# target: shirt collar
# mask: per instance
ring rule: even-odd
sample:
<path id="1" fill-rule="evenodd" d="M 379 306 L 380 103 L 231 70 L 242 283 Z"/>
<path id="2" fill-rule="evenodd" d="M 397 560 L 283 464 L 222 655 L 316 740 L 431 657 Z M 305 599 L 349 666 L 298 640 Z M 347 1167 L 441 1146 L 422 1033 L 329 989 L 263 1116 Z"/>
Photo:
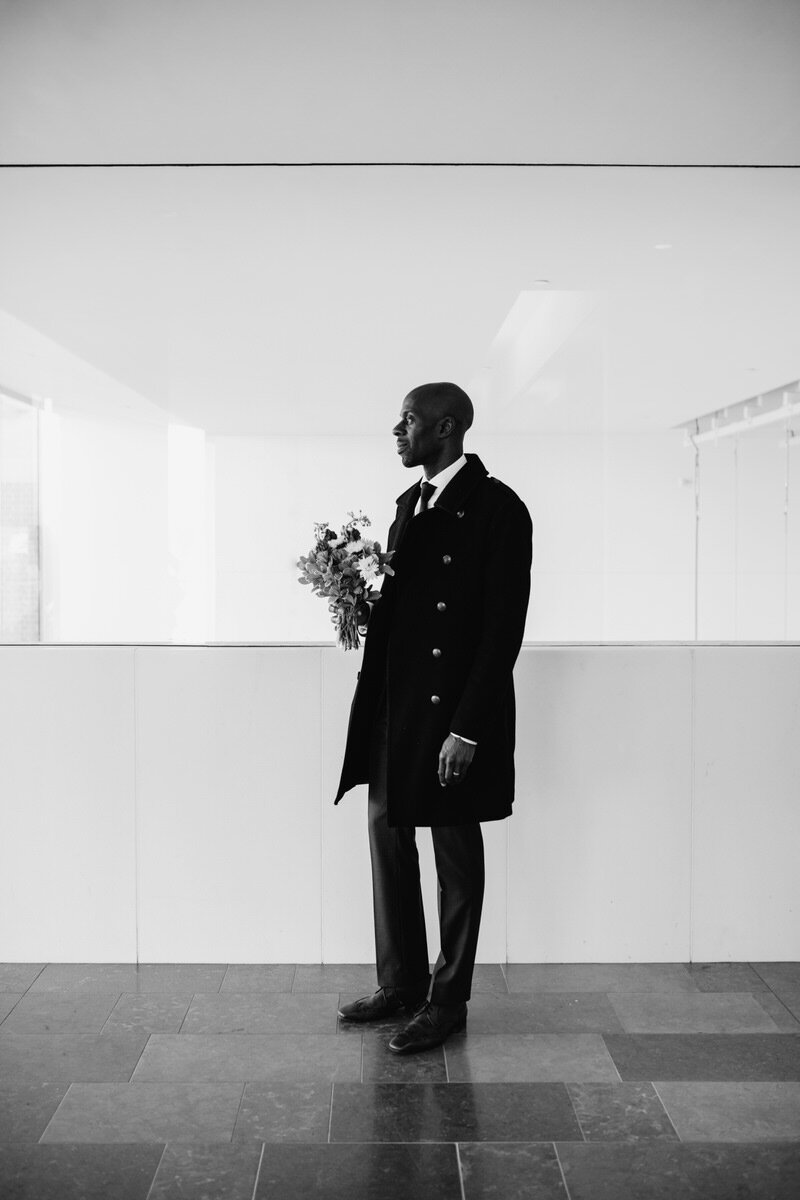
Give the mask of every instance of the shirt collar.
<path id="1" fill-rule="evenodd" d="M 466 465 L 467 461 L 466 455 L 462 454 L 462 456 L 429 480 L 427 481 L 438 490 L 429 502 L 429 506 L 435 506 L 437 497 L 450 482 L 459 471 Z"/>

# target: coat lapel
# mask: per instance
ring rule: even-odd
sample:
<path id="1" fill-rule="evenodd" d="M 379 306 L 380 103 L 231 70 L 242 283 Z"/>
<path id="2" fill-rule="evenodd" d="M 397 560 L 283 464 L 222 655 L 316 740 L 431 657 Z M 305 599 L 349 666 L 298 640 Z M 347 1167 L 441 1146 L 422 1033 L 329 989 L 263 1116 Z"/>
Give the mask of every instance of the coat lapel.
<path id="1" fill-rule="evenodd" d="M 387 551 L 396 550 L 399 546 L 414 512 L 420 493 L 420 484 L 418 482 L 397 498 L 398 509 L 395 520 L 390 530 L 387 545 Z"/>

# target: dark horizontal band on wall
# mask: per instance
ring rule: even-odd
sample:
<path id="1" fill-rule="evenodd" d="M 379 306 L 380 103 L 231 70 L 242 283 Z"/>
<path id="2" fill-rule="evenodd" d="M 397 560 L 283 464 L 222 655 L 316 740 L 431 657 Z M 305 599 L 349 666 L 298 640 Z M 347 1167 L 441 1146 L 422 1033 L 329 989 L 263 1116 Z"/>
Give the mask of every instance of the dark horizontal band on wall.
<path id="1" fill-rule="evenodd" d="M 193 168 L 238 168 L 271 167 L 291 168 L 396 167 L 460 168 L 464 167 L 495 168 L 568 168 L 661 169 L 790 170 L 800 169 L 800 163 L 637 162 L 620 162 L 502 161 L 354 161 L 309 160 L 305 161 L 206 161 L 198 162 L 176 161 L 138 162 L 21 162 L 0 163 L 0 169 L 51 169 L 74 168 L 86 169 Z"/>

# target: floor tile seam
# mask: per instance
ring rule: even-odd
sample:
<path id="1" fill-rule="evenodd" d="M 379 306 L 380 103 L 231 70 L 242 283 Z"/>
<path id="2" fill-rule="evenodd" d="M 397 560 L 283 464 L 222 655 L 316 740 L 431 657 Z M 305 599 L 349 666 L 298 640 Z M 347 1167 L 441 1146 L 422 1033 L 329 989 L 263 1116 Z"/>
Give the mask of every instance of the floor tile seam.
<path id="1" fill-rule="evenodd" d="M 735 1138 L 721 1139 L 717 1136 L 710 1138 L 681 1138 L 676 1132 L 676 1138 L 667 1138 L 656 1136 L 644 1136 L 631 1139 L 623 1136 L 588 1139 L 573 1139 L 561 1137 L 557 1140 L 560 1145 L 572 1147 L 581 1146 L 625 1147 L 693 1145 L 698 1146 L 746 1144 L 756 1146 L 773 1145 L 780 1144 L 796 1148 L 800 1139 L 800 1134 L 795 1138 L 769 1138 L 755 1139 L 751 1137 L 744 1139 Z M 518 1146 L 523 1145 L 545 1145 L 550 1144 L 549 1140 L 523 1139 L 514 1140 L 483 1139 L 479 1141 L 467 1142 L 460 1138 L 461 1144 Z M 410 1145 L 427 1143 L 401 1143 Z"/>
<path id="2" fill-rule="evenodd" d="M 612 1036 L 627 1036 L 625 1035 L 607 1035 L 601 1034 L 600 1036 L 602 1040 L 605 1052 L 611 1062 L 615 1073 L 617 1077 L 617 1082 L 621 1083 L 625 1082 L 622 1077 L 620 1070 L 610 1048 L 607 1043 L 607 1037 Z"/>
<path id="3" fill-rule="evenodd" d="M 488 1138 L 460 1136 L 457 1129 L 458 1121 L 453 1121 L 456 1128 L 442 1132 L 441 1136 L 421 1136 L 412 1138 L 370 1137 L 349 1136 L 332 1139 L 327 1143 L 318 1142 L 313 1144 L 348 1145 L 403 1145 L 410 1146 L 455 1144 L 470 1145 L 501 1145 L 506 1146 L 554 1144 L 552 1137 L 521 1136 L 516 1138 L 502 1137 L 488 1137 Z M 586 1138 L 581 1130 L 581 1138 L 562 1137 L 558 1139 L 561 1143 L 570 1145 L 599 1144 Z M 631 1145 L 628 1139 L 622 1137 L 618 1139 L 603 1139 L 602 1144 Z M 636 1141 L 654 1141 L 663 1139 L 649 1138 Z M 285 1144 L 282 1139 L 268 1144 Z"/>
<path id="4" fill-rule="evenodd" d="M 114 1034 L 113 1030 L 109 1032 L 103 1032 L 103 1030 L 71 1029 L 43 1030 L 19 1030 L 10 1028 L 5 1031 L 0 1025 L 0 1035 L 41 1039 L 61 1037 L 102 1038 L 106 1040 Z M 119 1031 L 117 1036 L 125 1036 L 133 1031 L 123 1029 Z M 148 1032 L 147 1037 L 152 1035 Z"/>
<path id="5" fill-rule="evenodd" d="M 768 990 L 774 995 L 776 995 L 772 987 L 757 968 L 754 963 L 748 962 L 748 966 L 752 969 Z"/>
<path id="6" fill-rule="evenodd" d="M 602 1149 L 605 1145 L 635 1147 L 657 1147 L 665 1150 L 670 1149 L 679 1153 L 697 1148 L 707 1148 L 712 1147 L 723 1152 L 738 1147 L 753 1149 L 781 1149 L 797 1151 L 799 1142 L 795 1139 L 778 1139 L 762 1141 L 749 1139 L 735 1140 L 722 1140 L 716 1138 L 700 1141 L 684 1140 L 640 1139 L 635 1142 L 610 1142 L 596 1141 L 585 1144 L 595 1149 Z M 571 1149 L 581 1143 L 569 1143 L 560 1138 L 555 1145 Z"/>
<path id="7" fill-rule="evenodd" d="M 177 1036 L 183 1032 L 184 1026 L 194 1003 L 198 993 L 192 992 L 188 1005 L 177 1031 Z"/>
<path id="8" fill-rule="evenodd" d="M 331 1135 L 332 1131 L 333 1109 L 334 1102 L 335 1080 L 332 1080 L 330 1085 L 329 1108 L 329 1114 L 327 1138 L 327 1144 L 330 1144 L 332 1140 Z"/>
<path id="9" fill-rule="evenodd" d="M 75 987 L 37 989 L 32 995 L 41 999 L 46 997 L 51 999 L 58 998 L 66 998 L 85 999 L 97 997 L 120 997 L 127 994 L 133 995 L 138 993 L 130 993 L 118 988 L 94 989 Z M 29 989 L 21 994 L 20 998 L 28 997 Z"/>
<path id="10" fill-rule="evenodd" d="M 459 1142 L 455 1141 L 455 1149 L 456 1163 L 459 1183 L 461 1198 L 461 1200 L 466 1200 L 465 1184 L 460 1152 Z"/>
<path id="11" fill-rule="evenodd" d="M 658 1084 L 669 1084 L 678 1083 L 686 1085 L 717 1086 L 749 1086 L 768 1085 L 773 1086 L 784 1085 L 793 1089 L 800 1089 L 800 1078 L 766 1079 L 729 1079 L 707 1078 L 670 1079 L 662 1076 L 658 1080 Z"/>
<path id="12" fill-rule="evenodd" d="M 230 1143 L 233 1143 L 235 1139 L 236 1124 L 237 1124 L 242 1107 L 244 1095 L 247 1087 L 247 1083 L 243 1081 L 239 1100 L 231 1129 Z"/>
<path id="13" fill-rule="evenodd" d="M 775 1029 L 724 1029 L 714 1028 L 700 1029 L 696 1028 L 682 1029 L 668 1029 L 661 1027 L 654 1027 L 625 1029 L 607 1036 L 658 1036 L 701 1037 L 715 1036 L 722 1037 L 755 1036 L 772 1038 L 779 1034 L 800 1033 L 800 1029 L 796 1030 L 781 1029 L 774 1021 Z"/>
<path id="14" fill-rule="evenodd" d="M 454 1093 L 460 1088 L 475 1091 L 490 1088 L 540 1088 L 550 1090 L 554 1088 L 567 1088 L 571 1086 L 580 1086 L 584 1083 L 598 1083 L 607 1082 L 610 1087 L 617 1087 L 616 1083 L 609 1081 L 561 1080 L 549 1079 L 507 1080 L 488 1079 L 484 1080 L 472 1080 L 466 1079 L 449 1081 L 440 1079 L 374 1079 L 361 1082 L 356 1080 L 337 1080 L 340 1085 L 363 1089 L 370 1087 L 380 1089 L 409 1088 L 413 1087 L 424 1088 L 441 1088 Z"/>
<path id="15" fill-rule="evenodd" d="M 260 1154 L 255 1176 L 251 1200 L 256 1200 L 257 1190 L 266 1147 L 266 1143 L 262 1141 Z"/>
<path id="16" fill-rule="evenodd" d="M 556 1159 L 559 1169 L 562 1182 L 567 1200 L 570 1200 L 571 1194 L 567 1182 L 564 1167 L 559 1154 L 558 1143 L 553 1140 L 552 1144 Z M 583 1143 L 587 1145 L 591 1143 Z"/>
<path id="17" fill-rule="evenodd" d="M 463 1138 L 457 1139 L 457 1144 L 463 1147 L 488 1145 L 495 1146 L 518 1146 L 522 1145 L 539 1146 L 550 1146 L 555 1148 L 556 1141 L 552 1138 L 531 1138 L 524 1140 L 513 1140 L 497 1138 L 474 1140 Z M 557 1139 L 561 1144 L 580 1145 L 585 1143 L 577 1141 L 572 1142 L 568 1139 Z"/>
<path id="18" fill-rule="evenodd" d="M 704 991 L 696 987 L 663 989 L 647 988 L 643 989 L 627 988 L 616 988 L 606 989 L 594 987 L 588 988 L 573 987 L 553 988 L 526 988 L 509 986 L 509 996 L 516 997 L 526 996 L 532 999 L 539 999 L 550 996 L 617 996 L 621 997 L 635 994 L 640 995 L 675 997 L 679 996 L 718 995 L 729 994 L 724 992 Z M 492 993 L 475 993 L 479 995 L 492 995 Z"/>
<path id="19" fill-rule="evenodd" d="M 61 1107 L 67 1098 L 75 1081 L 70 1081 L 64 1093 L 39 1136 L 35 1144 L 45 1144 L 43 1141 L 47 1132 L 55 1119 Z"/>
<path id="20" fill-rule="evenodd" d="M 99 1031 L 99 1036 L 102 1036 L 112 1016 L 116 1010 L 122 998 L 127 993 L 120 992 L 117 997 L 117 998 Z"/>
<path id="21" fill-rule="evenodd" d="M 800 1030 L 783 1030 L 779 1029 L 774 1033 L 770 1031 L 736 1031 L 732 1032 L 712 1031 L 695 1032 L 691 1031 L 674 1032 L 644 1031 L 602 1034 L 601 1037 L 622 1037 L 631 1038 L 644 1037 L 695 1038 L 719 1038 L 723 1039 L 744 1038 L 754 1038 L 771 1040 L 779 1036 L 786 1038 L 796 1039 L 800 1038 Z"/>
<path id="22" fill-rule="evenodd" d="M 265 1143 L 269 1145 L 313 1145 L 322 1146 L 328 1144 L 332 1146 L 406 1146 L 410 1147 L 433 1146 L 482 1146 L 486 1145 L 511 1146 L 528 1145 L 545 1146 L 554 1144 L 551 1138 L 537 1140 L 532 1138 L 515 1140 L 503 1139 L 472 1139 L 461 1137 L 443 1137 L 411 1140 L 405 1139 L 391 1139 L 379 1138 L 373 1139 L 337 1138 L 329 1143 L 319 1142 L 288 1142 L 284 1139 L 279 1141 Z M 562 1144 L 583 1145 L 582 1141 L 571 1142 L 567 1139 L 560 1139 Z"/>
<path id="23" fill-rule="evenodd" d="M 3 993 L 6 995 L 17 995 L 17 1000 L 9 1011 L 0 1021 L 0 1031 L 2 1031 L 5 1023 L 15 1010 L 20 1002 L 23 1000 L 27 992 L 24 992 L 19 994 L 15 993 Z"/>
<path id="24" fill-rule="evenodd" d="M 679 1142 L 683 1141 L 670 1113 L 666 1103 L 659 1091 L 656 1081 L 649 1081 L 661 1104 L 669 1124 L 675 1133 L 676 1137 Z"/>
<path id="25" fill-rule="evenodd" d="M 133 1078 L 140 1065 L 151 1039 L 155 1035 L 148 1034 L 131 1072 L 127 1080 L 122 1082 L 133 1082 Z"/>
<path id="26" fill-rule="evenodd" d="M 615 1148 L 731 1147 L 740 1146 L 798 1149 L 800 1135 L 796 1137 L 755 1138 L 751 1135 L 741 1138 L 721 1138 L 718 1134 L 709 1138 L 666 1138 L 661 1137 L 574 1139 L 559 1137 L 556 1144 L 552 1138 L 521 1137 L 515 1140 L 506 1138 L 490 1138 L 482 1139 L 460 1136 L 420 1139 L 372 1139 L 338 1138 L 329 1142 L 318 1139 L 288 1140 L 284 1137 L 270 1139 L 259 1136 L 230 1139 L 202 1137 L 163 1137 L 94 1141 L 79 1139 L 29 1142 L 17 1140 L 14 1144 L 35 1153 L 48 1153 L 55 1147 L 105 1147 L 113 1149 L 121 1147 L 162 1146 L 162 1152 L 171 1146 L 249 1149 L 258 1144 L 263 1150 L 269 1147 L 333 1147 L 344 1146 L 377 1147 L 402 1146 L 412 1148 L 435 1146 L 488 1147 L 559 1146 L 571 1149 L 576 1147 Z"/>
<path id="27" fill-rule="evenodd" d="M 769 994 L 778 1002 L 789 1017 L 797 1023 L 798 1017 L 792 1011 L 781 997 L 775 992 L 770 989 Z M 782 1030 L 777 1025 L 773 1018 L 772 1018 L 779 1032 L 800 1032 L 800 1030 L 796 1031 L 788 1030 Z M 760 1005 L 765 1013 L 769 1016 L 771 1015 Z M 757 999 L 757 993 L 753 997 Z M 762 995 L 765 993 L 759 993 Z"/>
<path id="28" fill-rule="evenodd" d="M 581 1121 L 580 1116 L 575 1105 L 571 1089 L 579 1085 L 573 1081 L 568 1083 L 564 1082 L 564 1087 L 573 1113 L 583 1142 L 587 1142 L 589 1140 L 586 1135 L 586 1132 Z"/>
<path id="29" fill-rule="evenodd" d="M 322 1028 L 322 1022 L 315 1023 L 320 1027 L 314 1027 L 314 1022 L 309 1023 L 312 1027 L 304 1027 L 299 1023 L 293 1027 L 292 1023 L 284 1024 L 277 1017 L 273 1027 L 265 1028 L 182 1028 L 177 1031 L 155 1031 L 167 1036 L 186 1038 L 191 1037 L 216 1037 L 231 1036 L 250 1037 L 273 1036 L 279 1037 L 290 1036 L 309 1036 L 342 1037 L 343 1042 L 347 1037 L 355 1037 L 351 1034 L 341 1036 L 337 1030 L 331 1030 L 329 1020 Z"/>
<path id="30" fill-rule="evenodd" d="M 776 1033 L 791 1033 L 800 1031 L 781 1027 L 755 995 L 753 999 L 758 1005 L 759 1012 L 752 1014 L 754 1019 L 758 1017 L 770 1022 L 771 1028 L 755 1028 L 751 1027 L 737 1028 L 665 1028 L 661 1027 L 641 1028 L 626 1028 L 638 1019 L 636 1014 L 628 1015 L 613 1006 L 614 1012 L 622 1027 L 620 1032 L 629 1034 L 644 1033 L 673 1033 L 682 1036 L 712 1034 L 718 1034 L 722 1037 L 734 1037 L 738 1034 L 755 1034 L 759 1036 L 770 1037 Z M 707 1014 L 699 1013 L 697 1017 L 708 1016 L 708 1024 L 715 1024 L 714 1017 L 720 1015 L 723 1022 L 727 1014 L 716 1014 L 712 1012 Z M 739 1018 L 734 1014 L 729 1024 L 747 1024 L 747 1017 Z M 790 1020 L 797 1021 L 791 1010 L 783 1006 Z M 680 1025 L 681 1014 L 675 1014 L 674 1021 Z M 691 1021 L 691 1014 L 686 1014 L 685 1021 Z M 669 1013 L 664 1018 L 664 1022 L 669 1022 Z"/>
<path id="31" fill-rule="evenodd" d="M 41 966 L 39 970 L 23 992 L 24 995 L 30 990 L 41 975 L 49 964 L 46 963 Z"/>
<path id="32" fill-rule="evenodd" d="M 608 989 L 605 994 L 610 997 L 639 996 L 666 997 L 670 998 L 683 997 L 708 997 L 757 996 L 764 993 L 765 989 L 750 989 L 746 988 L 728 989 L 683 989 L 661 990 L 632 988 L 630 989 Z"/>
<path id="33" fill-rule="evenodd" d="M 150 1200 L 157 1176 L 165 1157 L 168 1144 L 169 1143 L 165 1142 L 162 1149 L 161 1155 L 154 1171 L 152 1180 L 151 1180 L 145 1200 Z"/>

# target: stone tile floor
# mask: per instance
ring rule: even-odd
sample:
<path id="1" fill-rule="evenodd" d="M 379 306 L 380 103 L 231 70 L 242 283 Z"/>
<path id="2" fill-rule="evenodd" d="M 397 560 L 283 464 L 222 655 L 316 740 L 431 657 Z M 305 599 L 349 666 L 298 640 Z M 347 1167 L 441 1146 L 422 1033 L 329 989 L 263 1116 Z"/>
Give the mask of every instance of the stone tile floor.
<path id="1" fill-rule="evenodd" d="M 396 1022 L 357 1028 L 336 1021 L 339 1002 L 374 990 L 374 967 L 359 965 L 0 964 L 0 1197 L 4 1200 L 289 1200 L 314 1197 L 377 1200 L 524 1200 L 784 1199 L 800 1197 L 800 963 L 732 964 L 481 965 L 477 968 L 467 1030 L 431 1054 L 397 1059 L 385 1049 Z"/>

